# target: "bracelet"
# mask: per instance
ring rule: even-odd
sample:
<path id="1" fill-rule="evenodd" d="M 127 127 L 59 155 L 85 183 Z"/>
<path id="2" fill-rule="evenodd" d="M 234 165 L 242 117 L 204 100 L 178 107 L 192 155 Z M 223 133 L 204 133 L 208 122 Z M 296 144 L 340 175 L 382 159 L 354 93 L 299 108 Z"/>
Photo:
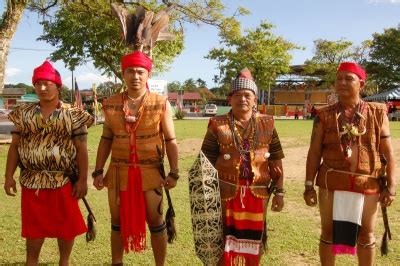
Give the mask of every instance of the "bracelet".
<path id="1" fill-rule="evenodd" d="M 178 180 L 180 176 L 178 176 L 180 175 L 176 173 L 171 171 L 172 172 L 169 172 L 168 176 L 169 176 L 175 180 L 176 182 Z"/>
<path id="2" fill-rule="evenodd" d="M 313 186 L 313 181 L 309 180 L 306 180 L 304 185 L 307 186 Z"/>
<path id="3" fill-rule="evenodd" d="M 284 196 L 286 192 L 285 189 L 281 188 L 279 189 L 277 189 L 272 193 L 276 196 L 282 196 L 282 197 Z"/>
<path id="4" fill-rule="evenodd" d="M 104 169 L 102 168 L 100 169 L 96 169 L 98 170 L 93 171 L 91 175 L 92 175 L 92 178 L 96 178 L 98 176 L 103 174 L 104 173 Z"/>

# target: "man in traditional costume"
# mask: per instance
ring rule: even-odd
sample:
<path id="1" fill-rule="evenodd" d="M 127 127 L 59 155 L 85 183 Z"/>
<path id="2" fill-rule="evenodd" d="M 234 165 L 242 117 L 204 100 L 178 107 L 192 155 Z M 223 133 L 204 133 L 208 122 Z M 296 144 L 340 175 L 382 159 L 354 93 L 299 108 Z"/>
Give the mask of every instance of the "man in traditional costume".
<path id="1" fill-rule="evenodd" d="M 315 118 L 309 151 L 307 159 L 304 198 L 307 205 L 314 206 L 319 202 L 321 222 L 321 234 L 319 248 L 321 265 L 334 265 L 336 254 L 357 254 L 359 265 L 373 265 L 375 254 L 375 243 L 374 230 L 379 202 L 383 207 L 390 206 L 395 197 L 395 165 L 390 138 L 389 123 L 385 104 L 371 103 L 361 101 L 360 92 L 365 86 L 366 74 L 363 68 L 356 63 L 344 62 L 337 69 L 335 87 L 338 96 L 338 102 L 321 109 Z M 387 175 L 381 186 L 378 177 L 382 168 L 380 154 L 387 160 Z M 314 183 L 319 187 L 317 203 L 317 194 L 314 188 Z"/>
<path id="2" fill-rule="evenodd" d="M 145 222 L 147 222 L 151 235 L 151 243 L 156 265 L 164 265 L 166 255 L 167 235 L 165 222 L 162 215 L 162 187 L 168 190 L 176 187 L 178 176 L 178 150 L 172 117 L 172 108 L 166 97 L 150 92 L 147 88 L 147 83 L 152 67 L 152 61 L 144 52 L 137 51 L 123 56 L 121 62 L 122 73 L 127 89 L 123 92 L 112 96 L 103 103 L 105 118 L 102 136 L 98 148 L 96 164 L 96 169 L 93 173 L 94 183 L 97 189 L 108 188 L 108 193 L 111 218 L 111 235 L 112 263 L 116 265 L 122 264 L 123 256 L 123 251 L 141 251 L 145 249 L 146 243 L 146 235 Z M 157 145 L 163 152 L 165 147 L 171 170 L 165 180 L 161 177 L 159 155 L 157 151 Z M 103 180 L 103 169 L 111 150 L 111 162 Z"/>
<path id="3" fill-rule="evenodd" d="M 257 100 L 258 90 L 249 70 L 244 68 L 232 83 L 228 99 L 232 108 L 228 114 L 216 116 L 210 119 L 207 132 L 201 150 L 217 170 L 220 183 L 220 192 L 222 203 L 223 226 L 225 242 L 224 255 L 220 261 L 220 265 L 258 265 L 263 249 L 263 245 L 266 239 L 266 204 L 271 192 L 271 185 L 276 188 L 275 195 L 272 200 L 272 211 L 281 211 L 284 205 L 283 172 L 282 166 L 283 152 L 274 124 L 274 120 L 272 116 L 257 113 Z"/>
<path id="4" fill-rule="evenodd" d="M 31 103 L 22 105 L 13 110 L 8 117 L 14 124 L 12 131 L 12 141 L 8 153 L 4 187 L 8 196 L 16 196 L 16 182 L 13 178 L 17 165 L 21 168 L 19 180 L 22 188 L 21 201 L 22 231 L 22 237 L 26 238 L 26 246 L 27 250 L 26 265 L 37 265 L 41 248 L 45 238 L 57 238 L 60 255 L 59 265 L 68 265 L 69 259 L 73 246 L 75 237 L 87 231 L 83 218 L 78 205 L 78 199 L 83 198 L 87 192 L 88 155 L 87 150 L 87 127 L 93 123 L 93 119 L 88 113 L 65 104 L 60 100 L 60 95 L 62 83 L 60 75 L 49 62 L 45 61 L 42 65 L 34 69 L 32 81 L 40 103 Z M 72 186 L 69 176 L 77 176 L 78 180 Z"/>

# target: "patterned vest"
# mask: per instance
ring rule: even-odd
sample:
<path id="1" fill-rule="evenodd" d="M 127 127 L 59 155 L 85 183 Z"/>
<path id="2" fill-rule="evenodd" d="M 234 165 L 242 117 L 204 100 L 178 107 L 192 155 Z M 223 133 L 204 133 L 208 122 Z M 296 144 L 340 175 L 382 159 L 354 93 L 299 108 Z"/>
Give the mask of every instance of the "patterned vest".
<path id="1" fill-rule="evenodd" d="M 136 132 L 136 141 L 137 153 L 140 165 L 140 169 L 142 176 L 143 191 L 151 190 L 159 187 L 161 177 L 158 169 L 159 161 L 156 146 L 162 147 L 162 141 L 161 122 L 162 116 L 165 111 L 166 101 L 166 97 L 154 93 L 150 93 L 145 100 L 144 107 Z M 105 114 L 106 123 L 113 133 L 113 138 L 111 150 L 111 161 L 105 177 L 105 185 L 110 188 L 114 188 L 115 186 L 121 190 L 126 190 L 127 186 L 129 161 L 130 143 L 130 134 L 125 127 L 125 119 L 123 109 L 123 92 L 112 96 L 104 102 L 103 107 Z"/>
<path id="2" fill-rule="evenodd" d="M 240 172 L 239 168 L 240 162 L 240 155 L 234 144 L 233 135 L 229 125 L 228 114 L 214 117 L 210 119 L 210 126 L 217 137 L 219 145 L 219 154 L 215 166 L 218 171 L 219 179 L 225 182 L 220 182 L 221 196 L 223 200 L 233 199 L 239 190 L 239 180 Z M 256 121 L 257 133 L 255 137 L 256 141 L 255 151 L 250 153 L 251 161 L 251 169 L 254 175 L 252 184 L 251 185 L 252 194 L 258 197 L 265 198 L 268 196 L 267 187 L 270 182 L 268 159 L 265 158 L 265 154 L 269 151 L 269 145 L 271 141 L 274 127 L 274 119 L 270 116 L 257 114 Z"/>
<path id="3" fill-rule="evenodd" d="M 336 170 L 346 171 L 350 171 L 350 165 L 346 160 L 344 154 L 341 150 L 338 121 L 336 115 L 338 104 L 331 105 L 320 110 L 319 116 L 323 125 L 324 132 L 323 141 L 323 150 L 322 154 L 323 162 L 319 169 L 317 177 L 317 185 L 321 187 L 336 190 L 356 191 L 362 193 L 375 193 L 379 191 L 378 178 L 368 177 L 364 175 L 377 177 L 381 166 L 379 154 L 380 135 L 381 129 L 386 112 L 386 108 L 384 104 L 374 103 L 366 103 L 365 107 L 361 114 L 366 118 L 360 121 L 365 125 L 366 133 L 358 138 L 358 161 L 356 173 L 362 175 L 353 175 L 331 171 L 327 172 L 328 168 L 332 168 Z"/>

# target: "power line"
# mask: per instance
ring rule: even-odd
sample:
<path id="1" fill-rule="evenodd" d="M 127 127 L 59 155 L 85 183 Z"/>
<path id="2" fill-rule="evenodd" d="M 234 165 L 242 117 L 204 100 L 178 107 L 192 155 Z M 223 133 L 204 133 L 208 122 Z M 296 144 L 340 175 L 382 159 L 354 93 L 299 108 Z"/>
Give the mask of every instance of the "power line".
<path id="1" fill-rule="evenodd" d="M 10 49 L 15 50 L 20 50 L 35 51 L 48 51 L 52 52 L 56 50 L 44 49 L 29 48 L 15 47 L 10 47 Z"/>

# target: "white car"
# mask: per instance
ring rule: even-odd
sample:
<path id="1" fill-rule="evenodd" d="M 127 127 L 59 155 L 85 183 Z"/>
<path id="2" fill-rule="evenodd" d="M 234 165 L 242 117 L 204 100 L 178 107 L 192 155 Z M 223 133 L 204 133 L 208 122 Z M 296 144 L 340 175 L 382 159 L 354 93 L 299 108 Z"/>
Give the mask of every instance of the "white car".
<path id="1" fill-rule="evenodd" d="M 4 115 L 8 115 L 12 110 L 6 109 L 0 109 L 0 114 Z"/>
<path id="2" fill-rule="evenodd" d="M 217 105 L 213 104 L 206 104 L 203 111 L 203 116 L 214 116 L 216 115 L 218 110 Z"/>

